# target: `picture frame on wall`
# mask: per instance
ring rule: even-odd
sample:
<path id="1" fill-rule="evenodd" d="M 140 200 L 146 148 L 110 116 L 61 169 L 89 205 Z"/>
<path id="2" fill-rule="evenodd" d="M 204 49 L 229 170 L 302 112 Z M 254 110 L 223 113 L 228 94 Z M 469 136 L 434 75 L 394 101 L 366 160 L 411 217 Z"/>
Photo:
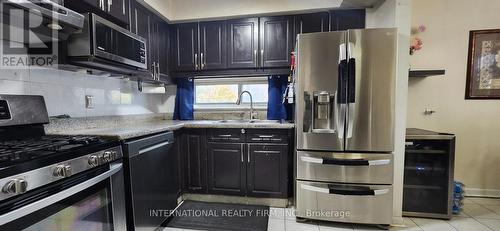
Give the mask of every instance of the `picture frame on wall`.
<path id="1" fill-rule="evenodd" d="M 500 29 L 494 29 L 490 30 L 478 30 L 470 31 L 469 38 L 469 45 L 468 64 L 466 88 L 466 99 L 500 99 Z"/>

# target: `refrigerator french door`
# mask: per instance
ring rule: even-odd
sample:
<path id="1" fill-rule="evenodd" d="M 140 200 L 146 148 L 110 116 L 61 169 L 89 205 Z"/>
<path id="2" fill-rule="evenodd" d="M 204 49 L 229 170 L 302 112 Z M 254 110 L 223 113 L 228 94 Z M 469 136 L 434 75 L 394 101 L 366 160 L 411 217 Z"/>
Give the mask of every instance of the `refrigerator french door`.
<path id="1" fill-rule="evenodd" d="M 297 150 L 337 151 L 392 152 L 394 148 L 394 138 L 393 129 L 394 125 L 396 45 L 396 29 L 365 29 L 339 32 L 331 32 L 304 34 L 299 35 L 298 45 L 297 94 L 296 110 L 297 126 Z"/>
<path id="2" fill-rule="evenodd" d="M 296 198 L 298 217 L 345 222 L 379 224 L 390 224 L 392 220 L 392 202 L 394 131 L 397 36 L 397 29 L 364 29 L 346 31 L 303 34 L 298 36 L 297 49 L 296 124 L 297 144 L 296 167 L 297 165 Z M 348 212 L 348 215 L 339 215 L 339 211 Z"/>

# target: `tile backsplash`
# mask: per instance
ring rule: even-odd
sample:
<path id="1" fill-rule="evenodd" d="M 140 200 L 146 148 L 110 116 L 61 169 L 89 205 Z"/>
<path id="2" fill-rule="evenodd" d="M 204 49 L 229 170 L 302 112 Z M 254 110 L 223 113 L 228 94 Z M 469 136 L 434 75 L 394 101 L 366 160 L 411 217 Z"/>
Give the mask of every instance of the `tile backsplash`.
<path id="1" fill-rule="evenodd" d="M 32 68 L 28 69 L 0 70 L 0 94 L 16 94 L 39 95 L 44 96 L 50 116 L 54 116 L 66 114 L 72 117 L 85 117 L 104 116 L 127 115 L 149 114 L 158 113 L 173 113 L 175 102 L 176 85 L 168 86 L 166 94 L 145 94 L 138 91 L 136 82 L 124 79 L 89 75 L 85 73 L 72 72 L 54 69 L 48 69 Z M 85 104 L 85 95 L 93 95 L 93 109 L 86 109 Z"/>

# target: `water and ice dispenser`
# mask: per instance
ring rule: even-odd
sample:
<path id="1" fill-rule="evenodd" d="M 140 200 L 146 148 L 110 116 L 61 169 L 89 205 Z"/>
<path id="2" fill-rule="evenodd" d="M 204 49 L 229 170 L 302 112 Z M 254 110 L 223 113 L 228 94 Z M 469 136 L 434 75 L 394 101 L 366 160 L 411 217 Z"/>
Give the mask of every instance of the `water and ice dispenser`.
<path id="1" fill-rule="evenodd" d="M 314 92 L 313 97 L 313 123 L 312 132 L 323 133 L 331 133 L 335 132 L 334 113 L 335 93 L 331 93 L 326 91 L 321 91 L 317 92 Z"/>

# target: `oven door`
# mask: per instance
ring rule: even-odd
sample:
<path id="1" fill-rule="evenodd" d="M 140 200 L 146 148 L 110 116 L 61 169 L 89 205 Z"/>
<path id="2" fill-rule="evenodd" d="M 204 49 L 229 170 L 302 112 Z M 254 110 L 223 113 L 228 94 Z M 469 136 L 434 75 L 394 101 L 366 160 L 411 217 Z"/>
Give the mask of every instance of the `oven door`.
<path id="1" fill-rule="evenodd" d="M 0 230 L 26 230 L 49 231 L 64 231 L 68 230 L 77 231 L 97 231 L 126 230 L 126 226 L 124 204 L 122 163 L 114 163 L 110 166 L 106 166 L 83 173 L 46 187 L 27 193 L 6 201 L 0 202 Z"/>

